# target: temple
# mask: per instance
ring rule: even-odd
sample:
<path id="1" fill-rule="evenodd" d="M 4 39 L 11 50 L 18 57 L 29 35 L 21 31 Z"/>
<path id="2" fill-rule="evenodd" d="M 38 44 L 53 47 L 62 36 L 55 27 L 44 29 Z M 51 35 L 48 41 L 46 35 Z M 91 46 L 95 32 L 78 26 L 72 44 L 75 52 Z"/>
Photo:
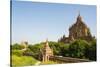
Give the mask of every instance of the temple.
<path id="1" fill-rule="evenodd" d="M 49 47 L 48 40 L 49 39 L 47 39 L 43 47 L 42 54 L 42 61 L 45 62 L 49 61 L 50 56 L 53 56 L 53 50 Z"/>
<path id="2" fill-rule="evenodd" d="M 64 34 L 62 38 L 58 40 L 58 42 L 69 43 L 77 39 L 82 39 L 87 41 L 91 41 L 92 40 L 92 36 L 89 29 L 85 23 L 83 21 L 81 15 L 80 17 L 80 12 L 79 15 L 77 17 L 76 21 L 69 29 L 69 36 L 67 38 Z"/>
<path id="3" fill-rule="evenodd" d="M 28 42 L 27 41 L 22 41 L 24 42 L 21 42 L 22 47 L 23 45 L 23 49 L 21 50 L 27 50 L 28 44 Z"/>

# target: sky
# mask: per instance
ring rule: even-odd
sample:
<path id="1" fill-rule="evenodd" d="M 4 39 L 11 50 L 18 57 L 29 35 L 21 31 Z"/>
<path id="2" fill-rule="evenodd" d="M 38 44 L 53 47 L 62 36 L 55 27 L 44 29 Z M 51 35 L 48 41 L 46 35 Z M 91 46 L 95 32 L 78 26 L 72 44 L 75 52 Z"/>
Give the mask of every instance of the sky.
<path id="1" fill-rule="evenodd" d="M 67 37 L 69 34 L 69 27 L 76 22 L 76 19 L 80 11 L 80 14 L 82 17 L 85 24 L 89 27 L 91 32 L 93 36 L 96 36 L 97 35 L 96 30 L 97 27 L 96 27 L 97 22 L 96 17 L 97 19 L 96 12 L 96 6 L 94 5 L 86 5 L 72 4 L 68 4 L 54 3 L 50 3 L 36 2 L 20 1 L 13 1 L 12 4 L 12 23 L 11 21 L 12 25 L 12 43 L 19 43 L 23 41 L 28 41 L 28 43 L 32 44 L 39 43 L 46 40 L 48 38 L 49 41 L 58 41 L 58 39 L 62 37 L 65 34 Z"/>

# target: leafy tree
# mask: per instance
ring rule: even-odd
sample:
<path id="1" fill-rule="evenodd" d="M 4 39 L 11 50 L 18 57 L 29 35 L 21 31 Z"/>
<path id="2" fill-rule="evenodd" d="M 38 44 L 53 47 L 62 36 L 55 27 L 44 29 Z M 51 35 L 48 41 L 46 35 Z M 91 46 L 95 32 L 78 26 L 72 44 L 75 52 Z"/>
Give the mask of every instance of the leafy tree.
<path id="1" fill-rule="evenodd" d="M 23 55 L 28 56 L 33 56 L 34 53 L 28 48 L 28 49 L 23 52 Z"/>
<path id="2" fill-rule="evenodd" d="M 39 59 L 40 51 L 41 47 L 42 49 L 42 44 L 33 44 L 35 45 L 30 45 L 27 47 L 31 50 L 29 51 L 32 51 L 33 54 L 32 54 L 34 58 Z"/>
<path id="3" fill-rule="evenodd" d="M 68 56 L 68 50 L 69 44 L 65 44 L 60 42 L 54 42 L 50 41 L 49 44 L 50 46 L 53 50 L 54 55 L 63 56 Z"/>
<path id="4" fill-rule="evenodd" d="M 12 45 L 11 44 L 11 49 L 15 50 L 14 49 L 20 50 L 24 48 L 25 47 L 17 43 L 16 43 Z"/>
<path id="5" fill-rule="evenodd" d="M 54 55 L 61 55 L 61 45 L 63 44 L 59 43 L 50 41 L 49 44 L 50 46 L 53 50 Z"/>
<path id="6" fill-rule="evenodd" d="M 77 40 L 75 41 L 69 45 L 69 56 L 79 58 L 85 58 L 85 54 L 86 46 L 88 46 L 88 43 L 84 40 Z"/>
<path id="7" fill-rule="evenodd" d="M 87 55 L 90 60 L 92 60 L 96 61 L 96 40 L 94 40 L 90 43 L 89 50 L 88 55 Z"/>
<path id="8" fill-rule="evenodd" d="M 61 55 L 64 56 L 69 56 L 69 52 L 68 54 L 69 50 L 69 44 L 62 44 L 64 45 L 60 45 L 62 46 L 61 49 Z"/>

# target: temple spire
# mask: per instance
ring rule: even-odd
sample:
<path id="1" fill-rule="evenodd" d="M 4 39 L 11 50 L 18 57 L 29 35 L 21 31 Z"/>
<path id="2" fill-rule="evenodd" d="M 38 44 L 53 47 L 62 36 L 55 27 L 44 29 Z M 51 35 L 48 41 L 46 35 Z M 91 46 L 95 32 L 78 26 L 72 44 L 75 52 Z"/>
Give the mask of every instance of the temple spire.
<path id="1" fill-rule="evenodd" d="M 81 20 L 82 22 L 82 18 L 80 14 L 80 10 L 78 13 L 77 22 L 78 24 Z"/>
<path id="2" fill-rule="evenodd" d="M 46 46 L 48 46 L 48 37 L 46 40 Z"/>

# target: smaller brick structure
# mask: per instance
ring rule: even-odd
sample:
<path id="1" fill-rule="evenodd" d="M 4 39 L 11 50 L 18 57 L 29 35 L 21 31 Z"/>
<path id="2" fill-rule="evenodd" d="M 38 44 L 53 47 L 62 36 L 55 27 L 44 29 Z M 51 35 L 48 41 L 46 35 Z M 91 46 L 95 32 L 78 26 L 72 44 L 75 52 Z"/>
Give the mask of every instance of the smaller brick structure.
<path id="1" fill-rule="evenodd" d="M 50 56 L 53 56 L 53 50 L 49 47 L 48 40 L 49 39 L 47 39 L 43 47 L 42 52 L 42 61 L 45 62 L 49 61 Z"/>

